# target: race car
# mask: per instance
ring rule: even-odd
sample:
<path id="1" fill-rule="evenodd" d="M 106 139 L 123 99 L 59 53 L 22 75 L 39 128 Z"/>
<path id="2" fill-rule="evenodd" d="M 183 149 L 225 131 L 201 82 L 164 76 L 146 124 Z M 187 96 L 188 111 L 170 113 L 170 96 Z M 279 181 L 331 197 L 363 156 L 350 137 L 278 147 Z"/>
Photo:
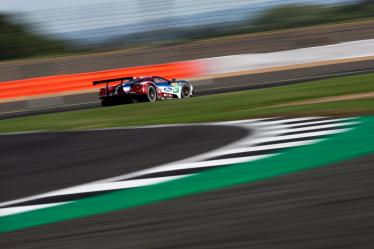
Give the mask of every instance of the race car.
<path id="1" fill-rule="evenodd" d="M 123 103 L 140 102 L 154 102 L 158 100 L 163 100 L 175 98 L 187 98 L 193 96 L 193 87 L 187 80 L 175 80 L 177 79 L 168 80 L 162 77 L 156 76 L 145 76 L 141 77 L 128 77 L 93 81 L 93 85 L 101 84 L 105 84 L 107 85 L 99 90 L 99 97 L 103 106 L 106 106 Z"/>

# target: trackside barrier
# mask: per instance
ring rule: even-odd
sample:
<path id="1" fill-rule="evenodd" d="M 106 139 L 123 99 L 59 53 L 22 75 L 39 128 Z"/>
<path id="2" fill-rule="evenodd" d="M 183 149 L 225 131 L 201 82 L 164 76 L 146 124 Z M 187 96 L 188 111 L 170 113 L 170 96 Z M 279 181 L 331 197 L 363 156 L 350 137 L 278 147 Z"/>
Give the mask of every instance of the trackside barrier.
<path id="1" fill-rule="evenodd" d="M 242 54 L 225 56 L 203 59 L 206 66 L 207 64 L 207 74 L 222 74 L 248 70 L 253 70 L 285 66 L 296 65 L 319 62 L 363 57 L 374 56 L 374 39 L 370 39 L 366 40 L 362 40 L 335 44 L 330 45 L 304 48 L 268 53 L 246 54 Z"/>
<path id="2" fill-rule="evenodd" d="M 97 80 L 101 80 L 109 78 L 115 78 L 131 76 L 155 75 L 170 78 L 186 78 L 195 77 L 201 75 L 202 66 L 200 61 L 186 61 L 184 62 L 176 62 L 164 64 L 146 66 L 125 68 L 77 74 L 40 77 L 27 79 L 4 82 L 0 83 L 0 100 L 22 97 L 26 97 L 39 95 L 52 94 L 64 92 L 78 91 L 92 89 L 92 81 Z"/>
<path id="3" fill-rule="evenodd" d="M 155 65 L 124 68 L 109 70 L 67 75 L 51 76 L 4 82 L 0 83 L 0 101 L 6 102 L 14 98 L 38 96 L 49 95 L 59 93 L 80 91 L 94 88 L 91 81 L 112 78 L 119 78 L 129 76 L 156 75 L 168 78 L 192 78 L 202 76 L 216 77 L 218 75 L 223 75 L 229 73 L 242 73 L 249 70 L 272 68 L 283 66 L 296 65 L 336 60 L 374 56 L 374 39 L 340 43 L 331 45 L 314 47 L 267 53 L 249 54 L 243 54 L 217 57 Z"/>

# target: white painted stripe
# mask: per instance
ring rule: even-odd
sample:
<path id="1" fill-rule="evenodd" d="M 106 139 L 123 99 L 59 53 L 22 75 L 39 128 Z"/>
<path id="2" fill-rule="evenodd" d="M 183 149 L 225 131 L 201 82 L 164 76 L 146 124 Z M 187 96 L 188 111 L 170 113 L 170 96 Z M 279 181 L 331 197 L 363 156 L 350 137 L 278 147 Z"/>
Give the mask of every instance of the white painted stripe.
<path id="1" fill-rule="evenodd" d="M 190 175 L 178 175 L 180 176 L 175 176 L 161 177 L 145 179 L 131 180 L 116 182 L 101 183 L 91 184 L 87 184 L 78 186 L 50 192 L 47 194 L 45 194 L 38 197 L 40 198 L 52 196 L 56 196 L 73 194 L 84 193 L 102 191 L 115 190 L 133 188 L 139 187 L 156 184 L 177 179 L 188 176 Z"/>
<path id="2" fill-rule="evenodd" d="M 276 155 L 277 154 L 270 154 L 255 156 L 240 157 L 214 160 L 206 160 L 213 156 L 217 156 L 250 151 L 257 151 L 298 146 L 314 143 L 321 140 L 315 140 L 292 142 L 288 142 L 271 145 L 249 147 L 249 146 L 263 142 L 300 138 L 305 138 L 338 133 L 351 130 L 351 128 L 341 129 L 333 129 L 334 128 L 346 125 L 357 124 L 360 122 L 350 122 L 324 125 L 324 123 L 334 121 L 343 121 L 351 119 L 321 120 L 315 120 L 321 117 L 308 117 L 304 118 L 296 118 L 271 121 L 266 121 L 271 118 L 232 121 L 206 124 L 204 125 L 231 125 L 246 128 L 250 130 L 255 129 L 260 137 L 252 140 L 252 135 L 248 135 L 240 141 L 234 143 L 230 146 L 195 157 L 175 163 L 171 163 L 148 169 L 94 182 L 60 190 L 53 191 L 16 200 L 0 203 L 0 207 L 20 203 L 27 201 L 53 196 L 91 192 L 122 189 L 140 187 L 159 183 L 189 176 L 185 175 L 151 178 L 147 179 L 125 180 L 129 178 L 136 177 L 148 174 L 178 170 L 219 166 L 252 161 Z M 55 203 L 51 204 L 47 204 L 7 208 L 0 209 L 0 214 L 6 215 L 33 210 L 46 207 L 64 204 L 62 203 Z M 316 132 L 308 132 L 308 130 L 320 129 L 331 128 L 332 130 Z M 285 132 L 305 132 L 301 134 L 287 135 L 281 135 Z M 292 127 L 303 125 L 312 125 L 316 124 L 316 126 L 297 128 Z M 306 121 L 295 124 L 286 124 L 294 121 Z"/>
<path id="3" fill-rule="evenodd" d="M 306 121 L 308 121 L 323 118 L 321 117 L 304 117 L 300 118 L 295 118 L 285 119 L 269 121 L 260 121 L 257 123 L 264 125 L 272 125 L 281 124 L 289 122 Z"/>
<path id="4" fill-rule="evenodd" d="M 283 128 L 280 126 L 264 127 L 260 127 L 264 130 L 265 134 L 264 136 L 278 136 L 286 133 L 295 132 L 306 132 L 301 134 L 305 134 L 316 129 L 327 129 L 331 128 L 331 130 L 335 130 L 340 128 L 342 126 L 352 125 L 352 123 L 358 124 L 361 122 L 349 122 L 351 123 L 344 122 L 346 123 L 341 123 L 325 125 L 311 126 L 299 128 Z"/>
<path id="5" fill-rule="evenodd" d="M 317 121 L 305 122 L 300 123 L 292 124 L 277 125 L 275 128 L 279 127 L 284 129 L 287 128 L 291 128 L 297 126 L 309 125 L 313 126 L 314 125 L 327 123 L 332 122 L 343 122 L 353 120 L 357 118 L 343 118 L 341 119 L 335 119 L 321 120 Z"/>
<path id="6" fill-rule="evenodd" d="M 131 188 L 139 187 L 149 185 L 155 184 L 172 180 L 177 179 L 181 177 L 187 177 L 185 176 L 172 176 L 170 177 L 163 177 L 147 179 L 126 181 L 122 182 L 93 183 L 84 184 L 73 187 L 63 189 L 49 192 L 43 194 L 35 195 L 29 197 L 17 199 L 17 200 L 0 203 L 0 207 L 5 206 L 12 205 L 37 199 L 53 196 L 82 193 L 87 192 L 103 191 L 108 190 L 113 190 Z"/>
<path id="7" fill-rule="evenodd" d="M 174 164 L 161 166 L 149 169 L 136 172 L 127 177 L 129 178 L 136 177 L 148 174 L 155 173 L 171 171 L 175 170 L 179 170 L 197 168 L 211 167 L 239 163 L 252 161 L 262 159 L 268 157 L 276 155 L 274 154 L 268 154 L 264 155 L 254 156 L 243 157 L 239 157 L 227 159 L 212 160 L 196 162 L 180 164 Z"/>
<path id="8" fill-rule="evenodd" d="M 332 128 L 344 126 L 359 124 L 361 122 L 356 121 L 354 122 L 349 122 L 339 123 L 323 125 L 312 126 L 297 128 L 292 128 L 287 129 L 287 132 L 299 132 L 311 130 L 322 129 Z"/>
<path id="9" fill-rule="evenodd" d="M 251 119 L 241 120 L 227 121 L 219 123 L 216 124 L 220 124 L 227 125 L 245 124 L 249 124 L 255 122 L 265 121 L 270 119 L 274 119 L 272 118 L 260 118 L 258 119 Z"/>
<path id="10" fill-rule="evenodd" d="M 104 190 L 110 190 L 123 189 L 133 187 L 138 187 L 150 185 L 168 181 L 186 177 L 191 175 L 181 175 L 179 176 L 163 177 L 155 178 L 132 180 L 125 180 L 126 178 L 123 178 L 124 181 L 120 182 L 109 182 L 86 184 L 81 185 L 74 187 L 59 190 L 50 192 L 44 194 L 36 195 L 11 201 L 0 203 L 0 207 L 24 202 L 47 197 L 68 194 L 74 194 L 86 192 L 92 192 Z M 146 170 L 135 172 L 127 177 L 130 178 L 152 173 L 165 172 L 175 170 L 180 170 L 190 168 L 200 168 L 225 165 L 252 161 L 262 159 L 268 157 L 276 155 L 274 154 L 269 154 L 265 155 L 244 157 L 240 157 L 229 159 L 213 160 L 200 162 L 190 163 L 171 165 L 167 165 L 153 168 Z M 42 205 L 34 205 L 35 207 Z M 8 208 L 3 208 L 2 210 Z"/>
<path id="11" fill-rule="evenodd" d="M 322 131 L 312 132 L 308 132 L 300 134 L 287 135 L 283 135 L 274 137 L 275 136 L 270 137 L 260 138 L 250 141 L 252 143 L 259 143 L 275 141 L 292 139 L 303 138 L 313 137 L 318 136 L 322 136 L 327 135 L 340 133 L 352 130 L 352 128 L 348 128 L 346 129 L 341 129 Z"/>
<path id="12" fill-rule="evenodd" d="M 280 149 L 284 148 L 300 146 L 312 144 L 322 141 L 324 139 L 317 139 L 313 140 L 299 141 L 294 142 L 290 142 L 280 143 L 268 145 L 257 146 L 243 147 L 235 148 L 226 150 L 212 155 L 212 157 L 217 156 L 232 154 L 245 152 L 249 152 L 262 151 L 274 149 Z"/>
<path id="13" fill-rule="evenodd" d="M 61 203 L 44 204 L 36 205 L 32 205 L 16 207 L 2 208 L 0 210 L 0 216 L 5 216 L 20 213 L 34 210 L 39 209 L 56 206 L 68 203 L 69 202 L 63 202 Z"/>

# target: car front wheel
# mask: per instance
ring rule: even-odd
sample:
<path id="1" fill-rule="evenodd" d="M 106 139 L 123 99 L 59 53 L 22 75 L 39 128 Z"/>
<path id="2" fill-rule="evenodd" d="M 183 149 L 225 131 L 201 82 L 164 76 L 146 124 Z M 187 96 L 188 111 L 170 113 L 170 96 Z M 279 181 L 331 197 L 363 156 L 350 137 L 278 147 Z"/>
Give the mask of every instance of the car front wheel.
<path id="1" fill-rule="evenodd" d="M 190 86 L 188 84 L 184 84 L 182 87 L 181 92 L 181 98 L 185 98 L 190 97 Z"/>

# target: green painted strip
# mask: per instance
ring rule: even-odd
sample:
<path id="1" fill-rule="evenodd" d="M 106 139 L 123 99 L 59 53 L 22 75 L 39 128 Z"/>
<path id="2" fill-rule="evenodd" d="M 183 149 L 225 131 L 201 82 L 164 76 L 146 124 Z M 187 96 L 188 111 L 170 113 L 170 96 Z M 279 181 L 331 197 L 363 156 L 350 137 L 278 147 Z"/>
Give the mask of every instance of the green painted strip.
<path id="1" fill-rule="evenodd" d="M 374 117 L 362 117 L 358 119 L 363 122 L 354 130 L 344 133 L 333 135 L 331 139 L 316 144 L 294 148 L 289 150 L 283 154 L 253 162 L 237 164 L 231 166 L 214 169 L 206 172 L 185 178 L 155 185 L 148 186 L 136 189 L 123 190 L 95 197 L 85 199 L 69 204 L 17 214 L 0 218 L 0 232 L 8 232 L 34 226 L 113 211 L 147 204 L 168 199 L 222 188 L 244 183 L 252 182 L 297 171 L 318 167 L 336 162 L 353 158 L 374 152 Z"/>

